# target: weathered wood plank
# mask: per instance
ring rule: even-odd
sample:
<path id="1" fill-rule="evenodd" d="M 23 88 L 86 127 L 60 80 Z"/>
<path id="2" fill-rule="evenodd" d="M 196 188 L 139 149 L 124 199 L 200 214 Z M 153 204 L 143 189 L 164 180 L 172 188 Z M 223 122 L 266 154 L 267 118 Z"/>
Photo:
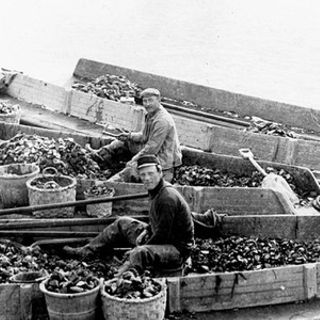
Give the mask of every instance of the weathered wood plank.
<path id="1" fill-rule="evenodd" d="M 279 304 L 303 300 L 304 298 L 304 292 L 302 288 L 298 287 L 283 291 L 281 289 L 273 291 L 266 292 L 262 292 L 259 294 L 254 293 L 248 294 L 247 293 L 236 295 L 231 299 L 227 296 L 220 300 L 216 301 L 215 297 L 200 297 L 197 299 L 192 298 L 183 300 L 181 304 L 181 310 L 185 310 L 195 312 L 202 312 L 216 310 L 222 310 L 240 308 L 252 307 L 266 305 Z"/>
<path id="2" fill-rule="evenodd" d="M 211 187 L 204 187 L 198 194 L 198 200 L 197 202 L 199 205 L 195 211 L 199 212 L 203 212 L 209 208 L 214 208 L 219 213 L 231 215 L 257 215 L 294 214 L 294 210 L 284 198 L 282 200 L 280 194 L 276 193 L 269 189 L 255 188 L 249 188 L 231 187 L 227 188 Z"/>
<path id="3" fill-rule="evenodd" d="M 288 280 L 294 280 L 301 279 L 301 275 L 303 274 L 303 266 L 288 265 L 282 267 L 267 269 L 248 271 L 205 274 L 204 275 L 194 274 L 180 278 L 180 282 L 183 292 L 181 291 L 182 296 L 185 294 L 194 290 L 209 289 L 215 288 L 218 282 L 220 282 L 220 286 L 219 290 L 224 287 L 232 287 L 236 276 L 238 277 L 238 286 L 250 287 L 251 286 L 258 286 L 272 282 L 276 282 Z"/>
<path id="4" fill-rule="evenodd" d="M 32 320 L 32 310 L 33 288 L 33 284 L 20 284 L 20 307 L 21 319 Z"/>
<path id="5" fill-rule="evenodd" d="M 130 131 L 140 131 L 144 122 L 144 108 L 135 105 L 133 106 L 105 99 L 100 98 L 94 94 L 81 92 L 82 91 L 72 90 L 72 94 L 69 113 L 73 116 L 78 117 L 93 122 L 101 122 L 113 125 L 113 126 L 126 129 Z"/>
<path id="6" fill-rule="evenodd" d="M 319 229 L 320 221 L 320 215 L 302 215 L 297 217 L 296 238 L 302 240 L 309 240 L 319 238 L 320 232 L 320 227 Z"/>
<path id="7" fill-rule="evenodd" d="M 7 93 L 11 96 L 27 102 L 39 105 L 43 105 L 51 109 L 60 112 L 65 112 L 67 97 L 68 93 L 64 88 L 21 74 L 17 74 L 7 89 Z"/>
<path id="8" fill-rule="evenodd" d="M 223 222 L 222 229 L 223 232 L 228 235 L 232 234 L 241 235 L 247 235 L 258 236 L 264 238 L 274 237 L 277 238 L 283 238 L 296 239 L 297 216 L 289 215 L 280 215 L 248 216 L 243 216 L 231 216 L 225 217 Z"/>
<path id="9" fill-rule="evenodd" d="M 242 272 L 243 278 L 238 272 L 224 273 L 218 273 L 207 275 L 197 275 L 184 277 L 180 278 L 180 304 L 174 301 L 171 304 L 172 307 L 176 306 L 189 311 L 203 311 L 228 309 L 269 304 L 273 304 L 299 300 L 312 295 L 313 291 L 310 289 L 310 292 L 305 288 L 306 282 L 311 289 L 316 278 L 305 272 L 304 266 L 286 266 L 283 267 L 253 271 Z M 316 266 L 312 264 L 313 270 L 313 275 L 315 275 Z"/>
<path id="10" fill-rule="evenodd" d="M 167 308 L 170 312 L 174 310 L 182 310 L 181 307 L 180 287 L 180 278 L 178 277 L 175 277 L 171 278 L 167 278 L 167 283 L 166 281 L 167 287 L 167 291 L 169 294 L 167 300 Z"/>
<path id="11" fill-rule="evenodd" d="M 317 292 L 317 264 L 307 264 L 303 266 L 303 270 L 304 278 L 303 277 L 304 283 L 305 295 L 306 299 L 310 299 L 316 296 Z"/>

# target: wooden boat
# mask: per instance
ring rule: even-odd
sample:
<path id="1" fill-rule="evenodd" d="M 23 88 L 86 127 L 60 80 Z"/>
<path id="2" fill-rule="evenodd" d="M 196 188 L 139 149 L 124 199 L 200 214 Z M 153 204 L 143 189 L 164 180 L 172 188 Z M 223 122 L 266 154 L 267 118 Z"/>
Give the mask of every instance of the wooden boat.
<path id="1" fill-rule="evenodd" d="M 186 310 L 192 312 L 198 312 L 239 308 L 278 304 L 301 301 L 306 301 L 319 297 L 320 262 L 305 264 L 284 266 L 251 271 L 197 274 L 180 277 L 167 278 L 168 294 L 168 308 L 170 312 Z M 225 217 L 222 228 L 225 235 L 258 236 L 264 238 L 273 237 L 291 239 L 310 240 L 319 238 L 319 230 L 320 216 L 266 215 L 260 216 L 233 216 Z M 10 299 L 0 299 L 0 305 L 6 305 L 5 312 L 11 316 L 5 319 L 21 319 L 17 316 L 31 299 L 32 286 L 23 286 L 15 284 L 2 284 L 0 290 L 5 298 L 11 292 Z M 75 232 L 90 231 L 91 237 L 101 230 L 108 224 L 106 219 L 92 219 L 86 219 L 86 224 L 77 225 L 78 219 L 55 219 L 42 221 L 47 224 L 47 228 L 37 226 L 37 223 L 29 227 L 30 233 L 40 230 L 71 230 Z M 26 299 L 21 301 L 22 292 L 26 294 Z M 17 221 L 5 220 L 8 225 Z M 31 219 L 26 221 L 35 222 Z M 51 226 L 56 223 L 56 227 Z M 71 221 L 72 225 L 68 226 Z"/>
<path id="2" fill-rule="evenodd" d="M 255 116 L 264 118 L 272 121 L 279 122 L 295 127 L 299 127 L 313 132 L 320 133 L 320 110 L 306 108 L 240 94 L 217 89 L 166 77 L 117 66 L 91 60 L 82 58 L 78 62 L 73 74 L 75 79 L 92 79 L 105 74 L 122 75 L 143 87 L 154 87 L 159 89 L 164 97 L 182 101 L 188 101 L 197 104 L 202 107 L 223 111 L 231 111 L 235 112 L 241 116 Z"/>
<path id="3" fill-rule="evenodd" d="M 251 271 L 238 272 L 203 274 L 195 274 L 187 276 L 167 279 L 168 291 L 168 305 L 169 311 L 180 311 L 185 310 L 193 312 L 252 307 L 253 306 L 277 304 L 311 299 L 317 297 L 319 293 L 319 278 L 320 262 L 302 265 L 295 265 Z M 267 189 L 255 188 L 224 188 L 183 186 L 178 188 L 185 197 L 194 211 L 203 211 L 213 206 L 217 206 L 224 212 L 228 212 L 229 216 L 225 217 L 222 227 L 225 234 L 236 234 L 244 236 L 277 237 L 306 240 L 320 237 L 318 227 L 320 216 L 315 214 L 293 215 L 290 210 L 286 211 L 284 203 L 279 200 L 281 196 Z M 77 214 L 73 219 L 35 219 L 30 216 L 26 216 L 22 219 L 14 219 L 6 218 L 0 220 L 0 237 L 18 237 L 20 232 L 28 236 L 33 236 L 35 240 L 39 238 L 75 236 L 93 237 L 111 222 L 106 218 L 85 218 Z M 5 311 L 6 319 L 19 319 L 33 314 L 30 306 L 33 290 L 33 285 L 3 284 L 0 288 L 3 297 L 10 296 L 10 300 L 4 298 L 0 299 L 0 303 Z M 20 125 L 13 125 L 0 123 L 0 138 L 6 140 L 20 132 L 31 134 L 38 134 L 50 137 L 67 137 L 71 136 L 82 145 L 88 142 L 99 145 L 101 141 L 99 137 L 90 137 L 86 135 Z M 241 170 L 242 164 L 247 170 L 251 169 L 238 157 L 216 155 L 186 148 L 184 152 L 185 162 L 202 165 L 226 166 L 231 170 Z M 147 199 L 117 202 L 113 203 L 113 215 L 137 215 L 141 219 L 145 219 L 145 214 L 148 209 Z M 301 182 L 318 187 L 317 183 L 308 169 L 287 166 L 272 163 L 273 166 L 279 166 L 301 178 Z M 116 195 L 138 193 L 142 192 L 143 186 L 139 184 L 115 183 Z M 264 166 L 269 166 L 268 162 L 259 162 Z M 83 181 L 82 186 L 91 182 Z"/>
<path id="4" fill-rule="evenodd" d="M 179 190 L 188 200 L 193 211 L 202 212 L 212 207 L 219 212 L 224 214 L 235 215 L 284 214 L 300 214 L 304 213 L 315 214 L 319 212 L 310 206 L 296 208 L 280 193 L 269 189 L 265 189 L 258 187 L 254 188 L 234 187 L 204 187 L 178 186 Z M 247 176 L 253 172 L 254 168 L 247 162 L 239 157 L 209 153 L 190 148 L 183 147 L 183 163 L 186 165 L 192 165 L 196 164 L 210 168 L 215 168 L 230 173 Z M 18 133 L 35 134 L 52 138 L 64 138 L 71 137 L 82 146 L 89 143 L 95 146 L 101 146 L 104 142 L 103 138 L 94 137 L 90 137 L 86 135 L 46 129 L 22 125 L 16 125 L 0 123 L 0 139 L 7 140 L 13 137 Z M 272 167 L 276 169 L 283 169 L 293 176 L 295 182 L 298 187 L 309 192 L 313 190 L 316 194 L 320 194 L 320 188 L 318 183 L 311 171 L 306 168 L 268 162 L 264 161 L 259 161 L 263 168 Z M 118 195 L 144 192 L 142 184 L 132 184 L 120 183 L 115 186 Z M 148 207 L 141 205 L 141 200 L 131 200 L 131 204 L 136 203 L 135 207 L 136 213 L 145 213 Z M 114 208 L 117 212 L 127 212 L 126 207 L 121 207 L 121 204 L 115 204 Z"/>
<path id="5" fill-rule="evenodd" d="M 22 106 L 22 119 L 25 123 L 50 128 L 100 137 L 103 135 L 103 126 L 96 125 L 98 122 L 135 131 L 140 130 L 143 125 L 143 108 L 136 106 L 132 106 L 100 98 L 92 94 L 61 87 L 20 74 L 17 74 L 9 86 L 5 95 L 0 98 L 14 102 L 19 102 Z M 238 129 L 205 122 L 204 120 L 196 120 L 180 115 L 173 115 L 177 126 L 180 140 L 186 146 L 220 154 L 238 155 L 238 148 L 250 148 L 257 157 L 262 160 L 307 167 L 316 170 L 320 170 L 320 165 L 318 159 L 320 155 L 320 141 L 314 140 L 296 139 L 245 132 Z M 258 100 L 248 98 L 243 100 L 231 94 L 223 94 L 218 90 L 203 87 L 175 80 L 99 63 L 83 59 L 80 60 L 74 72 L 74 76 L 79 78 L 91 78 L 106 73 L 120 74 L 128 76 L 130 80 L 138 82 L 144 86 L 157 86 L 166 96 L 193 101 L 207 106 L 220 104 L 221 109 L 226 109 L 233 96 L 234 103 L 230 103 L 232 109 L 239 111 L 245 102 L 252 107 L 252 111 L 244 107 L 246 114 L 265 116 L 262 112 L 264 106 L 269 115 L 274 115 L 279 120 L 284 120 L 281 111 L 285 115 L 290 114 L 290 118 L 303 128 L 303 123 L 307 126 L 316 121 L 308 121 L 303 117 L 303 113 L 309 117 L 317 118 L 317 112 L 297 107 L 282 105 L 280 110 L 280 104 L 260 101 L 254 109 L 253 102 Z M 300 125 L 300 119 L 304 119 Z"/>
<path id="6" fill-rule="evenodd" d="M 178 80 L 121 67 L 85 59 L 80 59 L 73 73 L 74 79 L 93 79 L 106 73 L 125 76 L 130 80 L 137 83 L 143 87 L 156 87 L 160 89 L 163 96 L 182 101 L 189 101 L 207 108 L 236 112 L 240 115 L 258 116 L 269 120 L 283 123 L 292 126 L 319 133 L 320 129 L 319 123 L 320 111 L 242 95 L 194 84 Z M 238 149 L 243 147 L 250 148 L 259 159 L 263 160 L 307 167 L 318 171 L 319 143 L 319 138 L 315 136 L 313 141 L 257 134 L 221 126 L 179 117 L 174 115 L 181 142 L 187 146 L 221 154 L 238 155 Z"/>
<path id="7" fill-rule="evenodd" d="M 239 308 L 292 302 L 317 298 L 319 294 L 320 263 L 308 264 L 241 272 L 244 277 L 240 277 L 238 272 L 205 274 L 167 279 L 168 289 L 168 306 L 170 311 L 204 311 Z M 92 121 L 110 119 L 116 125 L 138 131 L 143 112 L 142 108 L 115 103 L 73 90 L 68 90 L 19 74 L 9 87 L 8 96 L 3 97 L 22 104 L 24 115 L 26 123 L 33 123 L 35 116 L 43 128 L 18 125 L 0 124 L 0 138 L 5 141 L 19 132 L 55 137 L 72 137 L 81 144 L 90 143 L 95 147 L 99 147 L 108 141 L 103 135 L 101 127 L 91 124 L 89 129 L 87 121 L 65 117 L 65 114 L 83 116 Z M 190 187 L 184 186 L 179 188 L 191 206 L 192 210 L 201 212 L 213 206 L 219 211 L 230 213 L 224 218 L 223 229 L 224 234 L 236 234 L 245 236 L 278 237 L 305 240 L 319 238 L 318 228 L 320 216 L 314 213 L 294 214 L 291 207 L 281 200 L 281 195 L 267 189 Z M 318 142 L 247 134 L 241 136 L 240 131 L 207 124 L 194 120 L 184 120 L 184 125 L 180 124 L 181 139 L 188 146 L 219 152 L 225 149 L 226 156 L 185 149 L 184 157 L 193 163 L 225 166 L 229 163 L 232 170 L 241 170 L 237 164 L 245 165 L 240 158 L 230 156 L 238 154 L 239 147 L 250 147 L 261 159 L 298 164 L 317 169 Z M 90 236 L 95 235 L 109 223 L 107 219 L 85 218 L 78 216 L 72 219 L 35 219 L 26 215 L 24 219 L 0 219 L 0 230 L 13 233 L 18 230 L 29 231 L 29 235 L 38 231 L 79 232 L 90 232 Z M 4 298 L 0 300 L 1 309 L 6 311 L 6 319 L 20 319 L 21 314 L 26 314 L 25 304 L 33 287 L 9 284 L 0 286 L 1 297 L 10 296 L 10 300 Z M 146 200 L 114 203 L 113 214 L 138 214 L 142 218 L 148 208 Z M 286 166 L 284 168 L 306 183 L 318 190 L 319 186 L 308 169 Z M 119 194 L 137 193 L 141 190 L 142 184 L 113 184 Z M 190 137 L 190 124 L 196 126 L 192 137 Z M 56 111 L 51 111 L 38 107 L 44 105 Z M 260 161 L 261 165 L 269 166 L 271 163 Z M 164 92 L 163 88 L 153 83 L 149 84 L 158 87 Z M 30 225 L 22 228 L 22 222 Z M 96 112 L 93 106 L 98 106 Z"/>

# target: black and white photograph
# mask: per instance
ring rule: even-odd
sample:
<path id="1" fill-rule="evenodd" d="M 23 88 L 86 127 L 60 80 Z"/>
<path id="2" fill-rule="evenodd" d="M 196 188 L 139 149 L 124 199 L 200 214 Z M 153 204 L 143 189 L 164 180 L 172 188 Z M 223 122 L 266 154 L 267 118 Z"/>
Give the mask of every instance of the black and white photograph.
<path id="1" fill-rule="evenodd" d="M 320 320 L 320 2 L 315 0 L 161 0 L 12 0 L 1 1 L 0 18 L 1 47 L 0 52 L 0 320 Z"/>

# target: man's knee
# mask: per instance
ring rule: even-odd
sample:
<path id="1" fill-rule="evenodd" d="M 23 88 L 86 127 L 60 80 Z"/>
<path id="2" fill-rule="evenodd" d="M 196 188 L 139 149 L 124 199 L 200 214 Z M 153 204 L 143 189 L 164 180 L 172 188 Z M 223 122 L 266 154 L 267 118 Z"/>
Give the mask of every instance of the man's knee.
<path id="1" fill-rule="evenodd" d="M 129 217 L 125 216 L 121 216 L 123 217 L 118 217 L 115 221 L 116 224 L 121 225 L 126 224 L 132 222 L 133 219 Z"/>
<path id="2" fill-rule="evenodd" d="M 130 255 L 130 257 L 129 255 L 131 261 L 137 261 L 135 260 L 144 261 L 144 262 L 148 259 L 146 259 L 149 255 L 149 251 L 146 246 L 138 246 L 131 250 Z"/>

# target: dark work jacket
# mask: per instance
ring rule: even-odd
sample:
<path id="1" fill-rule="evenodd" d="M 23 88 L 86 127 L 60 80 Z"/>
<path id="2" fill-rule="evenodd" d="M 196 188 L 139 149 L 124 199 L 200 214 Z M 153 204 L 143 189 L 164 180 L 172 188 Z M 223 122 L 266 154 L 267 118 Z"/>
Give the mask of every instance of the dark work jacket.
<path id="1" fill-rule="evenodd" d="M 181 255 L 185 258 L 189 256 L 191 248 L 194 242 L 194 227 L 190 209 L 186 201 L 178 191 L 169 183 L 162 179 L 156 188 L 149 192 L 151 203 L 149 214 L 152 235 L 147 244 L 172 244 L 180 251 Z"/>

